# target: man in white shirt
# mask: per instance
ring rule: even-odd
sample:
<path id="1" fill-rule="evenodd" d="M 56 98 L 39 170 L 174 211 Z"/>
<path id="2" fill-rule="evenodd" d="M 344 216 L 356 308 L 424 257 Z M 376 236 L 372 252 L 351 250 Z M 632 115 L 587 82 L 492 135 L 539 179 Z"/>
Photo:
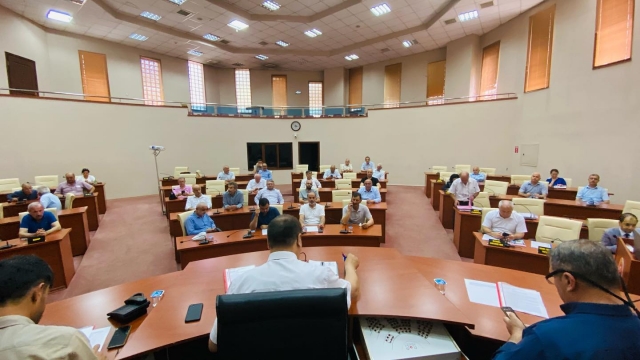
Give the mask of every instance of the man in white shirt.
<path id="1" fill-rule="evenodd" d="M 45 310 L 48 293 L 53 282 L 53 272 L 47 263 L 35 255 L 19 255 L 0 261 L 0 359 L 7 360 L 42 359 L 60 359 L 64 360 L 81 359 L 93 360 L 107 358 L 97 352 L 97 347 L 92 350 L 88 340 L 79 330 L 64 326 L 49 326 L 37 325 Z"/>
<path id="2" fill-rule="evenodd" d="M 373 171 L 372 176 L 378 179 L 379 180 L 384 180 L 385 178 L 386 173 L 383 169 L 382 171 L 382 164 L 380 163 L 378 163 L 376 168 L 377 169 Z"/>
<path id="3" fill-rule="evenodd" d="M 270 204 L 283 204 L 284 202 L 283 197 L 279 189 L 275 189 L 275 184 L 273 180 L 268 180 L 266 183 L 267 188 L 259 191 L 255 198 L 256 205 L 258 204 L 260 199 L 264 198 L 268 199 Z"/>
<path id="4" fill-rule="evenodd" d="M 195 195 L 188 196 L 185 207 L 185 211 L 194 210 L 199 203 L 203 203 L 207 206 L 207 210 L 212 208 L 212 201 L 210 196 L 202 194 L 201 185 L 196 184 L 192 186 L 192 190 Z"/>
<path id="5" fill-rule="evenodd" d="M 353 167 L 351 163 L 350 164 L 350 159 L 347 158 L 344 164 L 341 164 L 341 168 L 340 170 L 342 173 L 347 172 L 353 172 Z"/>
<path id="6" fill-rule="evenodd" d="M 261 175 L 256 173 L 254 176 L 254 179 L 250 180 L 248 184 L 246 189 L 251 193 L 256 193 L 260 190 L 266 188 L 267 185 L 265 180 L 261 178 Z"/>
<path id="7" fill-rule="evenodd" d="M 335 165 L 331 165 L 330 169 L 327 169 L 325 172 L 323 177 L 325 180 L 330 179 L 341 179 L 341 175 L 340 172 L 337 171 Z"/>
<path id="8" fill-rule="evenodd" d="M 313 172 L 311 171 L 307 171 L 306 173 L 306 180 L 302 179 L 300 189 L 302 189 L 306 187 L 306 181 L 307 180 L 311 180 L 312 182 L 312 188 L 318 189 L 322 187 L 320 182 L 316 178 L 312 176 L 313 174 Z"/>
<path id="9" fill-rule="evenodd" d="M 459 178 L 454 181 L 449 189 L 449 192 L 454 195 L 455 201 L 455 205 L 470 205 L 470 197 L 476 198 L 480 191 L 477 181 L 469 177 L 469 172 L 462 172 Z"/>
<path id="10" fill-rule="evenodd" d="M 486 216 L 482 224 L 482 232 L 496 238 L 503 239 L 503 232 L 509 234 L 507 240 L 522 239 L 527 231 L 526 223 L 523 217 L 517 213 L 513 211 L 513 205 L 511 201 L 507 200 L 502 200 L 499 204 L 499 209 L 490 211 Z"/>
<path id="11" fill-rule="evenodd" d="M 371 170 L 375 169 L 375 163 L 371 162 L 369 156 L 366 156 L 365 158 L 365 162 L 362 163 L 361 167 L 361 171 L 364 171 Z"/>
<path id="12" fill-rule="evenodd" d="M 324 229 L 325 219 L 325 211 L 324 206 L 316 203 L 316 197 L 315 193 L 311 192 L 308 195 L 308 203 L 301 206 L 299 214 L 299 219 L 302 226 L 311 225 L 317 225 L 320 229 Z"/>
<path id="13" fill-rule="evenodd" d="M 302 261 L 298 259 L 302 249 L 302 229 L 299 221 L 293 217 L 285 214 L 277 217 L 270 222 L 267 238 L 270 254 L 267 262 L 238 276 L 230 285 L 227 294 L 234 294 L 273 291 L 279 291 L 320 288 L 347 288 L 347 306 L 350 307 L 351 301 L 357 298 L 359 291 L 359 283 L 356 271 L 359 265 L 359 259 L 352 254 L 348 254 L 344 264 L 345 274 L 342 280 L 328 267 L 320 266 Z M 216 318 L 209 339 L 209 351 L 217 352 L 217 341 L 218 327 Z"/>
<path id="14" fill-rule="evenodd" d="M 235 180 L 235 175 L 232 171 L 231 173 L 229 168 L 230 167 L 225 165 L 222 172 L 218 173 L 216 180 L 225 180 L 226 183 L 229 183 L 231 181 Z"/>

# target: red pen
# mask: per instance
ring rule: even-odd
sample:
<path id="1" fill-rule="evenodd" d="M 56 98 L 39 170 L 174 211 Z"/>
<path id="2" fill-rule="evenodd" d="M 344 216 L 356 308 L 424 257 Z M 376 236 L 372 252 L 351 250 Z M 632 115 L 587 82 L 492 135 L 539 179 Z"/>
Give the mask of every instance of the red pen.
<path id="1" fill-rule="evenodd" d="M 347 257 L 344 253 L 342 253 L 343 261 L 346 261 Z"/>

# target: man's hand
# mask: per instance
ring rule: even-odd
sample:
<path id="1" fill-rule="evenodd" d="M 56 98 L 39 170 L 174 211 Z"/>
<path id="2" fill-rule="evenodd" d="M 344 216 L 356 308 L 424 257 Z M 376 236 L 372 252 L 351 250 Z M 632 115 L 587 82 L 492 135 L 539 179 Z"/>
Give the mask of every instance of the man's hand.
<path id="1" fill-rule="evenodd" d="M 324 224 L 321 224 L 317 227 L 319 227 L 319 229 L 324 229 Z"/>
<path id="2" fill-rule="evenodd" d="M 35 234 L 37 236 L 44 236 L 46 235 L 46 231 L 43 229 L 38 229 Z"/>
<path id="3" fill-rule="evenodd" d="M 511 336 L 508 341 L 518 344 L 522 339 L 522 334 L 525 327 L 524 323 L 517 317 L 515 313 L 511 312 L 506 313 L 508 316 L 503 317 L 503 321 L 506 323 L 507 329 Z"/>
<path id="4" fill-rule="evenodd" d="M 368 223 L 364 222 L 366 223 L 363 223 L 361 227 L 364 229 L 367 229 L 369 227 Z"/>
<path id="5" fill-rule="evenodd" d="M 454 202 L 454 206 L 458 206 L 459 204 L 459 200 L 456 199 Z"/>
<path id="6" fill-rule="evenodd" d="M 514 240 L 516 239 L 515 235 L 512 234 L 508 236 L 507 239 L 510 240 Z"/>
<path id="7" fill-rule="evenodd" d="M 9 202 L 16 203 L 18 202 L 18 199 L 16 198 L 14 198 Z"/>
<path id="8" fill-rule="evenodd" d="M 356 256 L 351 253 L 349 253 L 345 261 L 345 268 L 350 268 L 355 271 L 359 266 L 359 260 Z"/>
<path id="9" fill-rule="evenodd" d="M 237 210 L 237 205 L 232 205 L 228 207 L 228 210 Z"/>
<path id="10" fill-rule="evenodd" d="M 100 352 L 99 351 L 100 345 L 95 345 L 92 349 L 94 354 L 95 354 L 98 359 L 99 360 L 107 360 L 107 355 Z"/>
<path id="11" fill-rule="evenodd" d="M 351 214 L 353 210 L 353 205 L 354 204 L 350 203 L 347 209 L 349 215 L 350 214 Z"/>
<path id="12" fill-rule="evenodd" d="M 211 229 L 206 229 L 206 233 L 210 233 L 215 232 L 215 228 L 209 228 Z"/>

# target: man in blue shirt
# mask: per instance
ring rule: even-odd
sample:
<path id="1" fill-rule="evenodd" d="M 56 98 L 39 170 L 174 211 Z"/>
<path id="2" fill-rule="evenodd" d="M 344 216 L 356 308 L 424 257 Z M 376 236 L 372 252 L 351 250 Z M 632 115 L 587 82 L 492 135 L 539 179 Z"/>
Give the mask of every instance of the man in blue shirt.
<path id="1" fill-rule="evenodd" d="M 40 186 L 38 189 L 39 200 L 45 209 L 50 208 L 54 208 L 58 211 L 62 209 L 61 203 L 59 198 L 53 194 L 50 193 L 50 189 L 46 186 Z"/>
<path id="2" fill-rule="evenodd" d="M 485 173 L 481 173 L 479 167 L 475 166 L 476 167 L 473 167 L 471 175 L 470 173 L 470 178 L 474 179 L 477 182 L 484 182 L 486 179 L 486 175 Z"/>
<path id="3" fill-rule="evenodd" d="M 361 194 L 361 198 L 366 204 L 381 203 L 381 196 L 379 191 L 377 187 L 373 186 L 371 179 L 366 179 L 364 183 L 365 186 L 359 189 L 357 192 Z"/>
<path id="4" fill-rule="evenodd" d="M 371 162 L 369 156 L 366 156 L 365 158 L 365 162 L 362 163 L 361 167 L 361 171 L 374 170 L 375 168 L 375 163 Z"/>
<path id="5" fill-rule="evenodd" d="M 589 185 L 579 190 L 577 194 L 576 201 L 578 204 L 589 205 L 596 205 L 602 203 L 609 204 L 609 197 L 607 191 L 603 188 L 596 185 L 599 183 L 600 178 L 598 174 L 591 174 L 588 181 Z"/>
<path id="6" fill-rule="evenodd" d="M 259 201 L 259 213 L 254 212 L 251 219 L 250 226 L 250 230 L 263 229 L 267 229 L 270 222 L 277 217 L 281 215 L 277 208 L 270 207 L 269 199 L 263 197 Z"/>
<path id="7" fill-rule="evenodd" d="M 40 236 L 44 236 L 54 232 L 59 231 L 61 227 L 55 215 L 48 211 L 46 211 L 42 204 L 38 202 L 34 202 L 28 205 L 28 214 L 23 217 L 20 223 L 19 236 L 20 238 Z"/>
<path id="8" fill-rule="evenodd" d="M 272 173 L 269 169 L 268 171 L 268 166 L 266 162 L 265 161 L 262 165 L 262 169 L 258 172 L 265 181 L 268 180 L 273 180 Z"/>
<path id="9" fill-rule="evenodd" d="M 7 201 L 11 202 L 12 201 L 17 202 L 15 201 L 33 200 L 37 199 L 38 195 L 37 192 L 33 191 L 31 184 L 27 183 L 21 184 L 21 190 L 16 191 L 10 194 L 7 194 Z"/>
<path id="10" fill-rule="evenodd" d="M 548 188 L 545 184 L 540 182 L 541 176 L 539 172 L 534 172 L 531 177 L 531 181 L 524 182 L 521 186 L 518 195 L 522 197 L 537 199 L 545 199 L 548 193 Z"/>
<path id="11" fill-rule="evenodd" d="M 494 360 L 515 359 L 521 360 L 560 359 L 640 359 L 640 319 L 630 308 L 634 304 L 628 303 L 618 295 L 621 280 L 614 260 L 609 251 L 599 243 L 588 240 L 575 240 L 562 243 L 552 250 L 550 257 L 551 272 L 545 277 L 554 284 L 564 304 L 560 307 L 566 315 L 542 321 L 527 327 L 511 312 L 504 319 L 511 338 L 494 354 Z"/>
<path id="12" fill-rule="evenodd" d="M 207 233 L 219 231 L 216 227 L 212 219 L 207 213 L 207 205 L 204 203 L 198 203 L 193 213 L 186 219 L 185 224 L 185 228 L 188 235 L 196 235 L 202 232 L 206 232 Z"/>

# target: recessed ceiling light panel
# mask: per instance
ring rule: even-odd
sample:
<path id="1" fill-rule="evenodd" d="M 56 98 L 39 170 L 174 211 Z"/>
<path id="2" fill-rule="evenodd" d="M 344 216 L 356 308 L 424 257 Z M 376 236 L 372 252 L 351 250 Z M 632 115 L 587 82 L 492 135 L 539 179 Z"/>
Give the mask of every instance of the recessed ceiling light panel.
<path id="1" fill-rule="evenodd" d="M 282 47 L 286 47 L 290 45 L 290 44 L 281 40 L 280 40 L 276 42 L 276 44 Z"/>
<path id="2" fill-rule="evenodd" d="M 355 54 L 350 54 L 352 55 L 345 56 L 345 59 L 349 61 L 355 60 L 360 58 Z"/>
<path id="3" fill-rule="evenodd" d="M 468 21 L 474 19 L 476 19 L 478 16 L 478 12 L 475 10 L 468 12 L 459 14 L 458 17 L 459 21 L 462 22 Z"/>
<path id="4" fill-rule="evenodd" d="M 143 41 L 145 41 L 149 38 L 146 36 L 135 33 L 131 33 L 133 34 L 129 35 L 129 38 L 136 40 Z"/>
<path id="5" fill-rule="evenodd" d="M 270 11 L 275 11 L 279 9 L 281 5 L 274 1 L 269 1 L 271 0 L 263 2 L 261 6 L 269 10 Z"/>
<path id="6" fill-rule="evenodd" d="M 203 53 L 194 49 L 190 50 L 186 53 L 196 56 L 200 56 L 204 54 Z"/>
<path id="7" fill-rule="evenodd" d="M 181 5 L 187 1 L 188 0 L 169 0 L 170 2 L 175 4 L 177 5 Z"/>
<path id="8" fill-rule="evenodd" d="M 306 35 L 313 38 L 318 36 L 323 34 L 322 33 L 322 32 L 317 29 L 314 28 L 314 29 L 306 31 L 303 33 Z"/>
<path id="9" fill-rule="evenodd" d="M 217 41 L 221 39 L 221 38 L 213 34 L 207 34 L 202 37 L 204 38 L 211 41 Z"/>
<path id="10" fill-rule="evenodd" d="M 412 46 L 413 45 L 412 41 L 406 40 L 404 41 L 402 42 L 404 43 L 402 43 L 404 47 L 408 47 L 407 48 Z"/>
<path id="11" fill-rule="evenodd" d="M 267 59 L 268 59 L 268 57 L 264 55 L 256 55 L 258 56 L 254 56 L 258 59 L 263 61 Z"/>
<path id="12" fill-rule="evenodd" d="M 384 3 L 373 7 L 370 9 L 371 11 L 375 16 L 380 16 L 389 13 L 391 10 L 388 4 Z"/>
<path id="13" fill-rule="evenodd" d="M 68 0 L 72 3 L 79 5 L 83 5 L 85 1 L 86 0 Z"/>
<path id="14" fill-rule="evenodd" d="M 156 21 L 160 20 L 162 17 L 159 15 L 146 11 L 145 11 L 141 13 L 140 16 Z"/>
<path id="15" fill-rule="evenodd" d="M 74 18 L 69 14 L 55 10 L 49 10 L 46 16 L 49 19 L 55 20 L 68 23 Z"/>
<path id="16" fill-rule="evenodd" d="M 237 20 L 234 20 L 227 25 L 233 28 L 237 31 L 243 30 L 247 28 L 248 26 L 248 25 L 241 21 Z"/>

